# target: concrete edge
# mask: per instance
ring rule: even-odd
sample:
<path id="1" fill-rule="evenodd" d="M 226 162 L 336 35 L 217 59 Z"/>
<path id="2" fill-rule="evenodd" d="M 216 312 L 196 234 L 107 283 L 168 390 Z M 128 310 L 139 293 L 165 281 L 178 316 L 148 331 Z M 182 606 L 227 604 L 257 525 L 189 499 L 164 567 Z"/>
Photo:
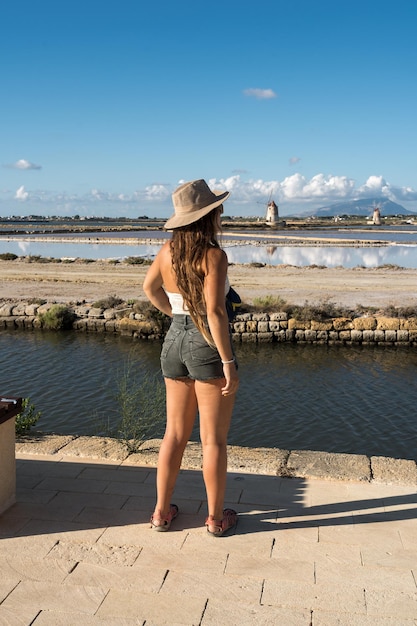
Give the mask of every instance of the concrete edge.
<path id="1" fill-rule="evenodd" d="M 238 446 L 228 446 L 228 471 L 294 478 L 301 478 L 342 481 L 368 482 L 401 485 L 417 485 L 417 464 L 415 460 L 397 459 L 388 457 L 333 453 L 305 450 L 288 451 L 276 448 L 250 448 Z M 57 461 L 90 459 L 96 462 L 104 461 L 118 463 L 124 466 L 143 466 L 156 467 L 157 463 L 160 439 L 149 440 L 142 444 L 139 452 L 130 453 L 121 441 L 107 437 L 96 437 L 52 434 L 37 432 L 17 439 L 15 448 L 18 459 L 30 455 L 55 456 Z M 184 453 L 182 469 L 201 469 L 202 456 L 200 443 L 189 442 Z"/>

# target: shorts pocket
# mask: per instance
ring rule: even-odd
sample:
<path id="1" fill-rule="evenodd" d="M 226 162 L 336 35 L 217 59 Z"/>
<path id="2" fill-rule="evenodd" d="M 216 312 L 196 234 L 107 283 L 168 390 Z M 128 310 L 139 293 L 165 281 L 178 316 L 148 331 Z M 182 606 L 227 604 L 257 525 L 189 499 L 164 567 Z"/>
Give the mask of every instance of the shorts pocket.
<path id="1" fill-rule="evenodd" d="M 181 329 L 176 329 L 171 326 L 166 335 L 162 346 L 161 353 L 161 359 L 166 359 L 171 349 L 176 342 L 178 338 L 182 331 Z"/>
<path id="2" fill-rule="evenodd" d="M 190 339 L 190 351 L 191 357 L 193 362 L 201 364 L 206 363 L 214 363 L 220 359 L 217 349 L 209 345 L 200 332 L 198 330 L 191 332 Z"/>

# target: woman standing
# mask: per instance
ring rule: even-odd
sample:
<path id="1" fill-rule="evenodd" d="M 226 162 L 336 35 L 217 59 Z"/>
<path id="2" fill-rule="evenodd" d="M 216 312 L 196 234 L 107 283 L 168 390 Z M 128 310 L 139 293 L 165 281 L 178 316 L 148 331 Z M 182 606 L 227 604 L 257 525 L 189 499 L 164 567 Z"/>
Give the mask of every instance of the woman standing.
<path id="1" fill-rule="evenodd" d="M 148 298 L 160 311 L 172 317 L 172 323 L 164 341 L 161 354 L 161 365 L 166 387 L 167 422 L 165 434 L 160 448 L 157 473 L 157 503 L 151 519 L 151 527 L 158 531 L 166 531 L 178 513 L 178 508 L 171 500 L 185 447 L 190 437 L 198 409 L 203 457 L 203 472 L 208 504 L 207 531 L 214 536 L 220 536 L 237 524 L 237 513 L 231 509 L 223 509 L 226 485 L 227 463 L 227 439 L 235 397 L 239 382 L 224 299 L 228 289 L 227 270 L 228 264 L 227 257 L 217 241 L 223 202 L 230 196 L 229 192 L 211 191 L 204 179 L 182 184 L 172 195 L 175 214 L 165 223 L 165 228 L 173 231 L 171 240 L 164 244 L 148 271 L 143 287 Z"/>

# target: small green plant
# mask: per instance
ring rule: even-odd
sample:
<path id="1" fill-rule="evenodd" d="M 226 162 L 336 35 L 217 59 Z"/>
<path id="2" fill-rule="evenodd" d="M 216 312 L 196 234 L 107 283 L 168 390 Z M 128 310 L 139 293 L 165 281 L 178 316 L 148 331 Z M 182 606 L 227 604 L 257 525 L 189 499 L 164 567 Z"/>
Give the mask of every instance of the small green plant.
<path id="1" fill-rule="evenodd" d="M 109 295 L 107 297 L 97 301 L 93 304 L 93 307 L 98 308 L 104 309 L 108 309 L 115 308 L 120 305 L 124 302 L 122 298 L 120 298 L 115 295 Z"/>
<path id="2" fill-rule="evenodd" d="M 287 312 L 293 317 L 301 321 L 308 321 L 312 320 L 323 321 L 327 319 L 350 316 L 351 311 L 342 306 L 338 306 L 333 302 L 327 299 L 324 299 L 316 304 L 305 301 L 304 305 L 292 305 L 289 307 Z"/>
<path id="3" fill-rule="evenodd" d="M 397 307 L 393 305 L 388 305 L 382 311 L 384 315 L 388 317 L 399 318 L 411 318 L 417 316 L 417 306 Z"/>
<path id="4" fill-rule="evenodd" d="M 125 263 L 132 265 L 149 265 L 151 264 L 151 260 L 142 257 L 136 256 L 130 256 L 125 258 Z"/>
<path id="5" fill-rule="evenodd" d="M 50 309 L 44 313 L 39 314 L 39 318 L 42 326 L 45 330 L 65 330 L 71 328 L 75 318 L 75 314 L 68 306 L 56 304 L 57 305 L 52 305 Z"/>
<path id="6" fill-rule="evenodd" d="M 17 436 L 21 436 L 28 433 L 31 429 L 39 420 L 41 416 L 41 411 L 36 411 L 35 407 L 29 398 L 24 398 L 22 401 L 22 411 L 16 416 L 15 421 L 15 431 Z"/>
<path id="7" fill-rule="evenodd" d="M 262 297 L 257 297 L 253 299 L 253 307 L 257 310 L 263 312 L 279 311 L 283 311 L 287 305 L 286 301 L 282 297 L 278 296 L 267 295 Z"/>
<path id="8" fill-rule="evenodd" d="M 142 444 L 149 439 L 161 436 L 165 413 L 165 394 L 163 382 L 159 374 L 150 372 L 129 357 L 122 372 L 118 376 L 116 383 L 115 403 L 117 407 L 116 424 L 113 428 L 105 427 L 106 434 L 120 439 L 130 453 L 139 452 Z"/>
<path id="9" fill-rule="evenodd" d="M 4 253 L 0 254 L 0 260 L 8 261 L 12 261 L 18 258 L 18 255 L 14 254 L 15 253 L 6 252 L 8 253 Z"/>
<path id="10" fill-rule="evenodd" d="M 171 318 L 160 311 L 148 301 L 136 301 L 133 307 L 133 312 L 143 315 L 144 319 L 152 323 L 159 332 L 163 332 L 167 330 L 171 322 Z"/>

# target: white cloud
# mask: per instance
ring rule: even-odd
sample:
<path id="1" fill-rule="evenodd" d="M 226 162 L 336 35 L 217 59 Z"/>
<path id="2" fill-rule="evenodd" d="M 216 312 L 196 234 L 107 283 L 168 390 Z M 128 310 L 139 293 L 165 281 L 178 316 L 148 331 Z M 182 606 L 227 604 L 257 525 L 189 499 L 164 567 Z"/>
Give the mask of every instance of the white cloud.
<path id="1" fill-rule="evenodd" d="M 294 165 L 301 161 L 300 157 L 298 157 L 294 156 L 289 159 L 289 163 L 290 165 Z"/>
<path id="2" fill-rule="evenodd" d="M 249 97 L 254 97 L 257 99 L 269 99 L 276 98 L 277 94 L 271 89 L 249 88 L 243 91 L 244 95 L 248 96 Z"/>
<path id="3" fill-rule="evenodd" d="M 252 178 L 236 173 L 228 177 L 206 179 L 211 189 L 231 191 L 231 196 L 227 203 L 229 215 L 257 215 L 260 209 L 272 197 L 279 206 L 281 214 L 291 214 L 294 210 L 299 211 L 318 208 L 343 200 L 355 200 L 363 198 L 382 197 L 401 203 L 412 210 L 417 211 L 417 190 L 410 187 L 393 186 L 381 176 L 371 174 L 363 184 L 357 185 L 356 181 L 346 176 L 319 173 L 309 178 L 296 171 L 290 176 L 280 179 L 265 180 L 260 178 Z M 47 215 L 68 215 L 79 213 L 107 216 L 147 214 L 157 217 L 164 217 L 172 212 L 171 194 L 173 189 L 184 181 L 180 180 L 175 184 L 161 183 L 157 182 L 132 192 L 119 191 L 111 192 L 94 188 L 82 195 L 42 190 L 32 190 L 28 192 L 22 184 L 15 192 L 4 190 L 0 192 L 0 205 L 7 207 L 8 212 L 13 213 L 13 203 L 20 206 L 24 203 L 27 214 L 34 212 Z"/>
<path id="4" fill-rule="evenodd" d="M 18 188 L 15 194 L 15 199 L 22 201 L 26 201 L 28 199 L 29 195 L 29 193 L 25 191 L 25 189 L 23 185 L 22 186 Z"/>
<path id="5" fill-rule="evenodd" d="M 26 170 L 38 170 L 42 169 L 42 166 L 38 165 L 35 164 L 30 162 L 25 159 L 21 159 L 16 162 L 15 163 L 4 166 L 5 167 L 13 169 Z"/>
<path id="6" fill-rule="evenodd" d="M 144 196 L 146 200 L 155 201 L 164 201 L 168 199 L 171 195 L 171 191 L 168 185 L 160 184 L 152 184 L 154 185 L 146 186 Z"/>

